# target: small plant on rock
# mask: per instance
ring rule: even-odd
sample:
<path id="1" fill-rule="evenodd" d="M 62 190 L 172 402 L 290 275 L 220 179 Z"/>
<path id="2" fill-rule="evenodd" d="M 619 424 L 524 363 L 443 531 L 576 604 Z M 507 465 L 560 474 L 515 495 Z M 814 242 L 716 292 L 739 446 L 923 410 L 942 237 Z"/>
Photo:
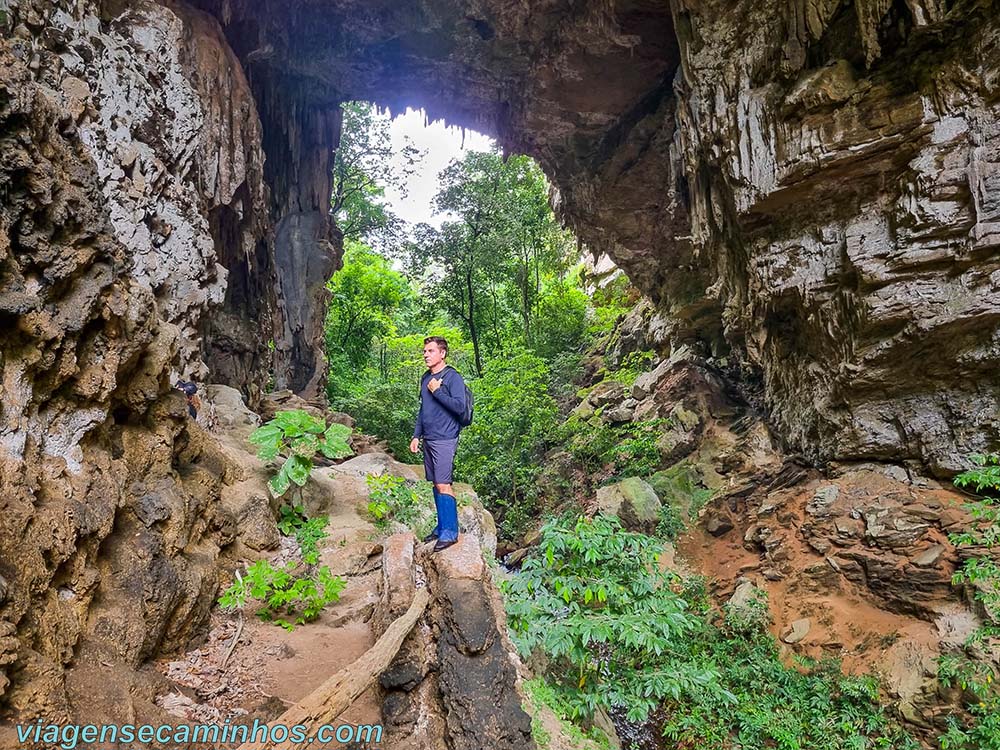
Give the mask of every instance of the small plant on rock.
<path id="1" fill-rule="evenodd" d="M 307 519 L 303 505 L 299 504 L 284 504 L 279 509 L 279 519 L 277 523 L 277 527 L 280 533 L 285 536 L 291 536 L 295 534 L 296 530 L 306 523 Z"/>
<path id="2" fill-rule="evenodd" d="M 294 536 L 300 547 L 303 561 L 310 565 L 315 565 L 319 559 L 319 552 L 318 543 L 327 537 L 326 528 L 328 521 L 327 517 L 321 516 L 306 518 L 303 505 L 283 505 L 280 510 L 280 517 L 277 525 L 281 534 L 285 536 Z"/>
<path id="3" fill-rule="evenodd" d="M 395 520 L 405 525 L 412 525 L 419 515 L 420 493 L 402 477 L 386 474 L 381 475 L 368 475 L 366 479 L 370 500 L 367 509 L 373 520 L 375 526 L 381 530 L 387 529 L 391 520 Z"/>
<path id="4" fill-rule="evenodd" d="M 317 618 L 325 606 L 338 600 L 346 582 L 338 576 L 333 576 L 326 565 L 309 573 L 295 575 L 296 563 L 289 563 L 281 568 L 276 568 L 267 560 L 258 560 L 247 569 L 245 577 L 237 573 L 236 580 L 220 597 L 219 604 L 224 610 L 231 611 L 242 610 L 251 599 L 262 603 L 256 614 L 262 620 L 272 622 L 290 631 L 297 624 L 304 624 Z"/>
<path id="5" fill-rule="evenodd" d="M 352 431 L 349 427 L 336 423 L 326 427 L 322 421 L 302 410 L 285 410 L 277 413 L 274 418 L 254 431 L 248 438 L 251 443 L 258 446 L 258 457 L 266 461 L 272 461 L 284 457 L 278 473 L 269 480 L 269 489 L 275 497 L 282 497 L 293 483 L 300 487 L 306 484 L 314 466 L 313 461 L 318 452 L 330 459 L 342 458 L 353 454 L 347 441 Z"/>
<path id="6" fill-rule="evenodd" d="M 326 528 L 328 520 L 325 516 L 317 516 L 302 524 L 295 532 L 295 537 L 300 546 L 303 561 L 311 566 L 319 562 L 319 542 L 327 537 Z"/>

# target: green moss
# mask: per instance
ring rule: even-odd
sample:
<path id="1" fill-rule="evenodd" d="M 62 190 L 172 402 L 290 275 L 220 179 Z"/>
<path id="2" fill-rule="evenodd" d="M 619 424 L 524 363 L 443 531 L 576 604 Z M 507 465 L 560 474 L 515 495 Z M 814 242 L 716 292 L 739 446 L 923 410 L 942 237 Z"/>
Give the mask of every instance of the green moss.
<path id="1" fill-rule="evenodd" d="M 681 461 L 667 469 L 657 472 L 645 480 L 653 487 L 662 504 L 663 508 L 661 519 L 661 534 L 672 540 L 695 517 L 698 512 L 713 495 L 713 491 L 704 486 L 701 472 L 697 467 L 686 461 Z"/>

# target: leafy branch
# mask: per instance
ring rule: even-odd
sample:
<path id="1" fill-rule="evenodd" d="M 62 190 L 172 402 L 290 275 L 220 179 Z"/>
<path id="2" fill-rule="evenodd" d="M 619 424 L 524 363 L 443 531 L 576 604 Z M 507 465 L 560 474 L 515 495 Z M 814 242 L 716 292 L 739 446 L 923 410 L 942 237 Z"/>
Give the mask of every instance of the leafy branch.
<path id="1" fill-rule="evenodd" d="M 336 422 L 327 428 L 323 422 L 302 410 L 285 410 L 277 413 L 274 418 L 251 433 L 248 441 L 259 447 L 257 456 L 266 462 L 284 458 L 278 471 L 268 482 L 269 489 L 275 497 L 282 497 L 293 483 L 300 487 L 305 485 L 314 467 L 313 459 L 318 452 L 330 459 L 342 458 L 353 454 L 347 441 L 351 433 L 350 428 Z"/>

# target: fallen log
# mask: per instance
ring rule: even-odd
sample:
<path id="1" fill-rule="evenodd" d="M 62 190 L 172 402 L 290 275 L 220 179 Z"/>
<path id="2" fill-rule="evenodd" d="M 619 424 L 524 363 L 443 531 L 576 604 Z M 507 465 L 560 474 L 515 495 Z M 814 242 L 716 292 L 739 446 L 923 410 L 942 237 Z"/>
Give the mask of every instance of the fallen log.
<path id="1" fill-rule="evenodd" d="M 268 725 L 268 734 L 266 738 L 254 738 L 240 746 L 238 750 L 304 750 L 310 747 L 308 739 L 313 737 L 321 726 L 330 724 L 362 694 L 367 688 L 389 665 L 400 649 L 404 640 L 426 608 L 429 598 L 427 588 L 416 589 L 413 600 L 405 613 L 390 624 L 384 633 L 366 653 L 331 677 L 319 687 Z M 289 740 L 274 742 L 270 741 L 271 729 L 277 725 L 288 727 L 302 724 L 305 728 L 306 741 L 299 743 Z"/>

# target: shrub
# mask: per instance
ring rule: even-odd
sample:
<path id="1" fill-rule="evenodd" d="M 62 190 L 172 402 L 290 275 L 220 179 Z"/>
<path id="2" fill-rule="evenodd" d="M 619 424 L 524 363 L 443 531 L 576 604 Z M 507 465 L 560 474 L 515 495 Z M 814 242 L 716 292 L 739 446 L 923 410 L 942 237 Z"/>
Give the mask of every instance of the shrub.
<path id="1" fill-rule="evenodd" d="M 326 605 L 337 601 L 346 583 L 342 578 L 332 575 L 326 565 L 314 571 L 296 575 L 296 563 L 288 563 L 282 568 L 276 568 L 267 560 L 260 560 L 248 567 L 245 578 L 237 572 L 236 581 L 220 596 L 219 605 L 226 611 L 242 610 L 251 599 L 263 603 L 256 613 L 262 620 L 271 622 L 291 631 L 296 624 L 303 624 L 316 619 Z"/>
<path id="2" fill-rule="evenodd" d="M 983 548 L 987 551 L 1000 548 L 1000 454 L 972 456 L 976 468 L 958 475 L 953 481 L 957 486 L 972 488 L 982 496 L 966 504 L 973 520 L 972 527 L 964 532 L 950 535 L 950 540 L 957 546 L 974 546 Z M 968 559 L 962 569 L 954 573 L 953 582 L 957 584 L 967 583 L 977 588 L 976 596 L 982 603 L 995 622 L 1000 622 L 1000 565 L 992 558 L 984 555 Z M 1000 631 L 996 627 L 989 629 L 989 635 L 1000 638 Z"/>
<path id="3" fill-rule="evenodd" d="M 303 561 L 310 565 L 315 565 L 319 560 L 319 542 L 327 536 L 325 529 L 329 520 L 324 516 L 319 516 L 308 520 L 299 526 L 295 531 L 295 538 L 299 545 Z"/>
<path id="4" fill-rule="evenodd" d="M 982 603 L 993 623 L 978 630 L 969 640 L 980 643 L 1000 637 L 1000 566 L 989 553 L 1000 548 L 1000 454 L 971 456 L 975 468 L 958 475 L 953 482 L 958 486 L 972 489 L 981 495 L 967 504 L 973 522 L 969 530 L 949 536 L 955 546 L 973 546 L 984 549 L 988 554 L 970 558 L 952 577 L 955 584 L 968 584 L 975 587 L 977 599 Z M 948 718 L 949 730 L 938 739 L 942 750 L 1000 750 L 1000 697 L 995 686 L 991 668 L 982 663 L 947 654 L 939 659 L 938 679 L 946 686 L 958 686 L 974 695 L 977 699 L 967 708 L 972 720 L 963 722 L 954 716 Z"/>
<path id="5" fill-rule="evenodd" d="M 384 474 L 382 475 L 368 475 L 366 479 L 370 500 L 367 509 L 376 527 L 383 530 L 388 528 L 391 519 L 411 527 L 420 515 L 421 501 L 427 499 L 409 481 L 397 476 Z"/>
<path id="6" fill-rule="evenodd" d="M 682 461 L 666 469 L 655 473 L 646 479 L 662 502 L 662 506 L 657 533 L 659 537 L 672 541 L 682 532 L 712 496 L 714 492 L 701 484 L 701 475 L 698 469 L 687 462 Z"/>
<path id="7" fill-rule="evenodd" d="M 574 522 L 556 519 L 543 525 L 538 550 L 526 559 L 519 575 L 504 584 L 510 625 L 519 650 L 526 656 L 537 648 L 559 665 L 549 675 L 573 718 L 589 718 L 597 707 L 624 709 L 631 720 L 644 721 L 661 700 L 707 689 L 715 682 L 716 671 L 680 658 L 677 649 L 685 634 L 698 627 L 698 619 L 686 612 L 686 603 L 670 589 L 672 577 L 655 565 L 661 549 L 653 538 L 623 531 L 617 518 L 602 515 L 590 520 L 581 516 Z"/>
<path id="8" fill-rule="evenodd" d="M 284 504 L 279 509 L 279 519 L 277 523 L 277 527 L 280 533 L 285 536 L 290 536 L 294 535 L 297 529 L 307 522 L 304 506 L 300 504 Z"/>
<path id="9" fill-rule="evenodd" d="M 607 735 L 595 726 L 584 731 L 574 723 L 570 717 L 571 709 L 555 690 L 543 678 L 538 677 L 524 682 L 524 688 L 536 713 L 546 706 L 559 720 L 563 733 L 573 744 L 574 748 L 588 748 L 588 750 L 609 750 L 611 746 Z M 547 747 L 551 738 L 538 721 L 533 716 L 532 727 L 532 735 L 540 749 Z"/>
<path id="10" fill-rule="evenodd" d="M 768 604 L 767 591 L 755 587 L 750 598 L 737 604 L 732 601 L 727 602 L 724 606 L 723 626 L 725 630 L 732 634 L 744 636 L 751 636 L 763 634 L 771 621 L 771 616 Z"/>
<path id="11" fill-rule="evenodd" d="M 619 478 L 648 476 L 656 471 L 662 459 L 656 443 L 663 430 L 670 422 L 666 419 L 641 420 L 620 425 L 610 425 L 596 418 L 586 421 L 572 417 L 559 428 L 558 438 L 565 443 L 570 454 L 591 473 L 602 473 L 608 481 Z"/>
<path id="12" fill-rule="evenodd" d="M 319 559 L 319 542 L 327 536 L 325 529 L 329 520 L 324 516 L 320 516 L 309 519 L 305 516 L 303 505 L 283 505 L 280 509 L 280 517 L 277 525 L 280 533 L 286 536 L 294 536 L 299 545 L 303 561 L 310 565 L 315 565 Z"/>
<path id="13" fill-rule="evenodd" d="M 633 385 L 640 375 L 649 369 L 648 365 L 655 359 L 655 353 L 651 351 L 633 351 L 625 355 L 617 369 L 608 373 L 610 378 L 629 388 Z"/>
<path id="14" fill-rule="evenodd" d="M 326 428 L 323 422 L 302 410 L 285 410 L 277 413 L 273 419 L 255 430 L 249 437 L 249 442 L 258 446 L 258 457 L 266 461 L 273 461 L 283 456 L 283 460 L 277 474 L 270 479 L 268 485 L 274 497 L 282 497 L 293 482 L 300 487 L 306 484 L 313 468 L 313 460 L 318 451 L 332 460 L 353 454 L 347 442 L 351 432 L 349 427 L 335 423 Z"/>

